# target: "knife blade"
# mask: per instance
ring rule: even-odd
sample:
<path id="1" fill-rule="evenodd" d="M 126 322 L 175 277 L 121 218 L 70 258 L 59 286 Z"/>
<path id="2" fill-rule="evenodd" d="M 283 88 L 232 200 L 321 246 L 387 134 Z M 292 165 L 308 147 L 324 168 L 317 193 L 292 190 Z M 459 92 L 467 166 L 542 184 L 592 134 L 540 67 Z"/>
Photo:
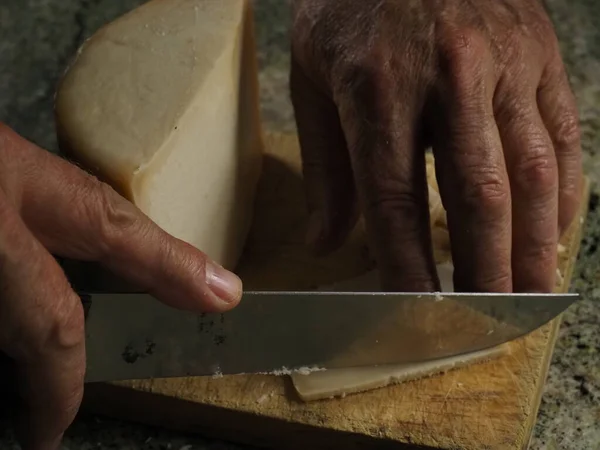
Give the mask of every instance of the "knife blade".
<path id="1" fill-rule="evenodd" d="M 513 340 L 534 330 L 556 317 L 579 298 L 577 294 L 413 293 L 365 292 L 296 292 L 257 291 L 244 293 L 241 303 L 234 309 L 224 314 L 198 314 L 171 309 L 146 293 L 82 293 L 86 314 L 87 382 L 97 382 L 135 379 L 251 373 L 284 373 L 401 363 L 415 363 L 482 350 Z"/>

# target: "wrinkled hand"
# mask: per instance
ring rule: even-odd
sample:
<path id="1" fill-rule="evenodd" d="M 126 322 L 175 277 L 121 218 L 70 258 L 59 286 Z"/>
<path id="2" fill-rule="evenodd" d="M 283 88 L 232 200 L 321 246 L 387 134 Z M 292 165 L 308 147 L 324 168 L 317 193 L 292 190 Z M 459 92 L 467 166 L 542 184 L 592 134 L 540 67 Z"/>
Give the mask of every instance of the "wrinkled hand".
<path id="1" fill-rule="evenodd" d="M 25 408 L 20 418 L 20 439 L 25 449 L 54 450 L 58 446 L 64 431 L 72 421 L 80 403 L 85 369 L 84 317 L 80 299 L 72 290 L 60 267 L 51 254 L 81 260 L 99 262 L 112 271 L 176 308 L 200 311 L 225 311 L 235 306 L 241 295 L 241 282 L 233 275 L 209 261 L 203 253 L 163 232 L 137 209 L 111 189 L 69 163 L 27 142 L 6 127 L 0 125 L 0 350 L 14 360 Z"/>
<path id="2" fill-rule="evenodd" d="M 582 178 L 579 123 L 576 106 L 560 56 L 554 30 L 539 0 L 408 0 L 402 1 L 294 0 L 291 88 L 302 152 L 311 218 L 309 238 L 319 252 L 328 252 L 340 246 L 362 211 L 372 247 L 382 273 L 383 288 L 427 291 L 439 289 L 429 235 L 424 149 L 433 147 L 442 199 L 447 213 L 455 271 L 455 288 L 462 291 L 549 291 L 554 287 L 558 237 L 573 219 L 580 201 Z"/>

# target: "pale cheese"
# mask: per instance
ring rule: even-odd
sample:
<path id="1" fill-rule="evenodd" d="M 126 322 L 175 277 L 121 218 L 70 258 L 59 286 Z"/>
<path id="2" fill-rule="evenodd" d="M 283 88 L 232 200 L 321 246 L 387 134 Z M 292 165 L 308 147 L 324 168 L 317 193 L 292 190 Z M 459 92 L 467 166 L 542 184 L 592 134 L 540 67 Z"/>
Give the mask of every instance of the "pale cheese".
<path id="1" fill-rule="evenodd" d="M 253 202 L 262 161 L 262 142 L 258 106 L 258 89 L 253 22 L 250 2 L 245 0 L 152 0 L 103 27 L 85 43 L 63 77 L 56 96 L 56 116 L 61 147 L 74 158 L 116 188 L 166 231 L 206 252 L 212 259 L 229 268 L 233 267 L 240 257 L 252 218 Z"/>

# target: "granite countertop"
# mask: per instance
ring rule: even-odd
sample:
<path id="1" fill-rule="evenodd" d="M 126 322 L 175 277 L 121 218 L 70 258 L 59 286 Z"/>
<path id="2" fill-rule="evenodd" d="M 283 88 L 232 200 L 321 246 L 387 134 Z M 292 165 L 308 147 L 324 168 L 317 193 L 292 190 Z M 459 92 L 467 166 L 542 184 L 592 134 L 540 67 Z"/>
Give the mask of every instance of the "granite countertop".
<path id="1" fill-rule="evenodd" d="M 598 179 L 600 172 L 600 31 L 596 24 L 600 16 L 600 3 L 595 0 L 546 0 L 560 39 L 563 54 L 579 104 L 584 138 L 585 168 L 594 183 L 586 231 L 572 286 L 584 299 L 566 313 L 553 359 L 530 449 L 585 449 L 600 448 L 600 301 L 600 216 Z M 56 80 L 81 42 L 103 24 L 144 1 L 137 0 L 1 0 L 0 9 L 0 119 L 34 142 L 52 151 L 57 149 L 53 125 L 52 99 Z M 293 114 L 287 92 L 289 0 L 254 0 L 256 8 L 263 118 L 268 129 L 294 131 Z M 65 438 L 64 449 L 113 449 L 234 450 L 242 447 L 209 439 L 96 417 L 84 416 L 76 421 Z M 6 424 L 0 422 L 0 448 L 10 450 L 17 448 Z"/>

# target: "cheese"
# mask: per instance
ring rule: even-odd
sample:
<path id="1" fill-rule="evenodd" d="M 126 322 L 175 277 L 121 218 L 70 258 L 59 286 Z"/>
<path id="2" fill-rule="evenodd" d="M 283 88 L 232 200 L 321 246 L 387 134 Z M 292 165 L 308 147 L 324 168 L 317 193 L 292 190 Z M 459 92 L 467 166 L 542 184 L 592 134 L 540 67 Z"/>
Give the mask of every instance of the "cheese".
<path id="1" fill-rule="evenodd" d="M 238 261 L 251 223 L 254 197 L 262 163 L 262 142 L 258 106 L 258 86 L 252 13 L 249 0 L 152 0 L 103 27 L 84 44 L 61 80 L 55 101 L 57 129 L 62 149 L 113 186 L 166 231 L 204 251 L 214 260 L 231 269 Z"/>
<path id="2" fill-rule="evenodd" d="M 308 374 L 294 373 L 291 376 L 296 391 L 301 399 L 305 401 L 311 401 L 335 397 L 344 397 L 348 394 L 352 394 L 431 376 L 466 366 L 496 358 L 507 354 L 510 349 L 507 343 L 496 347 L 462 355 L 414 364 L 393 364 L 382 366 L 327 370 Z M 321 290 L 365 292 L 363 291 L 377 291 L 379 287 L 379 282 L 376 271 L 372 271 L 360 277 L 335 284 Z M 437 265 L 437 270 L 443 292 L 450 292 L 454 291 L 452 282 L 453 266 L 449 261 Z"/>
<path id="3" fill-rule="evenodd" d="M 358 368 L 328 370 L 307 375 L 297 374 L 292 375 L 294 386 L 301 399 L 305 401 L 311 401 L 337 397 L 343 398 L 347 395 L 353 394 L 428 377 L 445 373 L 452 370 L 497 358 L 510 353 L 510 348 L 508 344 L 503 344 L 498 346 L 464 355 L 439 359 L 416 364 L 404 364 Z"/>

